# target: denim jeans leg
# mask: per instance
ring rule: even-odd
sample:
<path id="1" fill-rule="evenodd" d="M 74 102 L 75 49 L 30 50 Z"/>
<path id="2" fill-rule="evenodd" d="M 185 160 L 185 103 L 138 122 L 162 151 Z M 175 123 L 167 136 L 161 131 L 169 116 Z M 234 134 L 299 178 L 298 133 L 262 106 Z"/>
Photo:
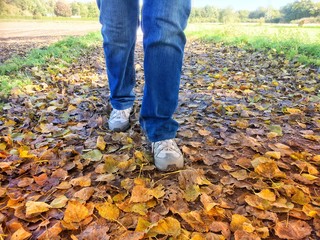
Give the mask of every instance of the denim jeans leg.
<path id="1" fill-rule="evenodd" d="M 142 127 L 147 134 L 149 140 L 153 142 L 174 138 L 179 124 L 172 118 L 178 104 L 178 99 L 181 71 L 186 40 L 184 33 L 191 7 L 191 0 L 144 0 L 142 15 L 142 28 L 144 35 L 143 42 L 145 57 L 144 61 L 145 79 L 144 95 L 140 115 L 140 123 Z"/>
<path id="2" fill-rule="evenodd" d="M 135 98 L 133 90 L 135 83 L 134 52 L 137 28 L 139 23 L 139 0 L 97 0 L 97 3 L 100 10 L 100 22 L 102 26 L 101 32 L 103 37 L 103 45 L 106 61 L 107 73 L 109 84 L 111 105 L 116 109 L 121 110 L 126 109 L 132 106 Z"/>

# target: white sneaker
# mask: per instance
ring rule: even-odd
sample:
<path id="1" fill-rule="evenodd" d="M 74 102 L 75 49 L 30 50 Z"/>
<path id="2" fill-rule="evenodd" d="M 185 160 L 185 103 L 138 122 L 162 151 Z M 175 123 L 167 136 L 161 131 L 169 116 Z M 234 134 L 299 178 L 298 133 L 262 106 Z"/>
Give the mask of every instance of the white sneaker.
<path id="1" fill-rule="evenodd" d="M 159 170 L 164 171 L 170 171 L 179 169 L 183 168 L 184 164 L 184 161 L 183 156 L 175 141 L 173 139 L 169 139 L 169 140 L 160 141 L 156 142 L 152 142 L 152 150 L 154 157 L 154 161 L 155 165 Z"/>
<path id="2" fill-rule="evenodd" d="M 129 121 L 130 113 L 132 109 L 132 107 L 129 108 L 124 110 L 121 110 L 113 109 L 110 115 L 109 122 L 108 120 L 109 129 L 113 131 L 123 131 L 127 130 L 130 126 Z"/>

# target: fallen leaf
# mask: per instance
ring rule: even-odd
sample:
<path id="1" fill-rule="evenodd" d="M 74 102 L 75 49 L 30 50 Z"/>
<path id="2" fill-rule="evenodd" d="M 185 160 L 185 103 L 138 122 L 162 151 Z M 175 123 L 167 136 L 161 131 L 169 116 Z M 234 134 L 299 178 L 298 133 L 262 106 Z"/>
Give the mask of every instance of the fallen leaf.
<path id="1" fill-rule="evenodd" d="M 30 216 L 37 213 L 40 213 L 48 211 L 51 207 L 51 206 L 46 203 L 42 202 L 28 201 L 26 203 L 26 216 Z"/>
<path id="2" fill-rule="evenodd" d="M 155 237 L 158 235 L 164 235 L 176 237 L 180 235 L 181 231 L 181 226 L 178 220 L 172 217 L 168 217 L 158 221 L 158 222 L 152 225 L 148 231 L 147 234 L 148 237 Z"/>
<path id="3" fill-rule="evenodd" d="M 9 239 L 12 240 L 22 240 L 27 239 L 32 236 L 32 234 L 24 229 L 22 226 L 21 228 L 20 228 L 12 234 L 11 238 Z"/>
<path id="4" fill-rule="evenodd" d="M 105 203 L 99 203 L 95 205 L 95 207 L 98 211 L 101 217 L 105 218 L 105 219 L 113 221 L 118 219 L 120 214 L 120 212 L 116 205 L 112 205 L 114 204 L 107 202 L 103 202 Z"/>
<path id="5" fill-rule="evenodd" d="M 299 220 L 293 220 L 291 221 L 284 221 L 276 223 L 276 226 L 274 227 L 275 233 L 277 236 L 283 239 L 288 239 L 297 240 L 302 239 L 309 236 L 311 233 L 312 229 L 308 224 L 307 222 Z"/>

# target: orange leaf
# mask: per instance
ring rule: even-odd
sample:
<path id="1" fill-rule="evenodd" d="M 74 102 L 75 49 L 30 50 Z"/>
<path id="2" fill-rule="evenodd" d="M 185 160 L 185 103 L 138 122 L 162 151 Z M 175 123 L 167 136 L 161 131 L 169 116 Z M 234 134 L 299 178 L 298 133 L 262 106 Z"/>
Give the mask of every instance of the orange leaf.
<path id="1" fill-rule="evenodd" d="M 77 201 L 69 201 L 65 212 L 64 214 L 64 218 L 63 220 L 67 223 L 78 223 L 80 222 L 89 216 L 90 216 L 89 210 L 86 206 L 81 203 Z"/>
<path id="2" fill-rule="evenodd" d="M 27 239 L 32 235 L 31 233 L 26 231 L 22 226 L 21 229 L 20 227 L 17 231 L 16 230 L 13 234 L 10 239 L 11 240 L 22 240 Z"/>

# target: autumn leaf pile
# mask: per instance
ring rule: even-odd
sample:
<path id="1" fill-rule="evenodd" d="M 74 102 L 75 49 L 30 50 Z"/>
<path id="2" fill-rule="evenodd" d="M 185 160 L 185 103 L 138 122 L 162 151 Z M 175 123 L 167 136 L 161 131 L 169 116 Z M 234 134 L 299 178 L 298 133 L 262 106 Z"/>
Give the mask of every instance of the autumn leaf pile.
<path id="1" fill-rule="evenodd" d="M 25 69 L 33 78 L 34 84 L 22 89 L 14 89 L 8 100 L 4 103 L 0 121 L 1 140 L 0 147 L 0 239 L 104 239 L 195 239 L 238 239 L 320 239 L 320 183 L 319 179 L 320 149 L 320 83 L 318 69 L 287 60 L 282 55 L 272 50 L 268 52 L 250 51 L 218 44 L 206 44 L 197 41 L 188 43 L 181 84 L 180 103 L 175 117 L 180 124 L 177 141 L 183 152 L 186 160 L 186 169 L 170 173 L 159 172 L 153 167 L 150 147 L 138 124 L 139 106 L 141 102 L 143 82 L 142 52 L 140 44 L 137 50 L 136 68 L 138 84 L 136 89 L 137 101 L 134 113 L 131 117 L 132 127 L 125 133 L 112 133 L 105 127 L 110 111 L 102 50 L 98 47 L 92 53 L 67 67 L 60 68 L 53 64 L 38 68 Z"/>

